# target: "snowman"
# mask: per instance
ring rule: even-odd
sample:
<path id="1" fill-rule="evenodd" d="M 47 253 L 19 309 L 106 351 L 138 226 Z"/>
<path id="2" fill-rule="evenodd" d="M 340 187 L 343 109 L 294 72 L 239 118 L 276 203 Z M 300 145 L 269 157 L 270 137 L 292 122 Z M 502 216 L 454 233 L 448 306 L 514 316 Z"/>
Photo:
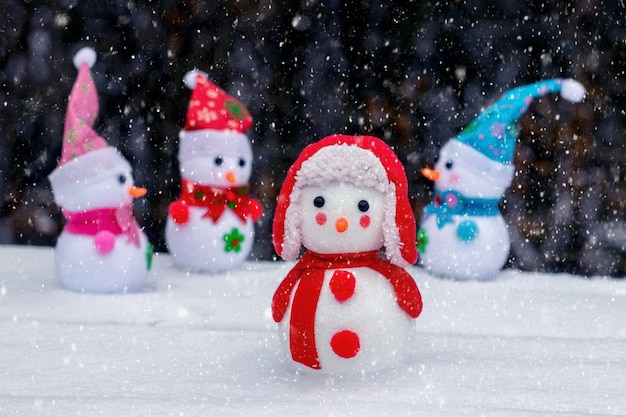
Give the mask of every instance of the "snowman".
<path id="1" fill-rule="evenodd" d="M 170 205 L 165 234 L 167 245 L 175 264 L 184 269 L 199 272 L 217 272 L 236 267 L 246 259 L 252 248 L 255 234 L 254 223 L 262 214 L 262 206 L 258 201 L 249 197 L 249 181 L 252 165 L 252 148 L 245 133 L 252 125 L 252 118 L 244 106 L 210 81 L 204 73 L 195 70 L 187 73 L 184 80 L 186 85 L 193 90 L 188 109 L 185 127 L 180 133 L 180 144 L 178 156 L 181 176 L 181 196 Z"/>
<path id="2" fill-rule="evenodd" d="M 414 333 L 414 319 L 420 314 L 422 307 L 421 295 L 413 279 L 405 269 L 418 259 L 415 244 L 415 221 L 407 195 L 407 181 L 403 167 L 389 146 L 376 137 L 333 135 L 305 148 L 289 171 L 279 196 L 273 226 L 273 239 L 275 250 L 284 260 L 296 260 L 303 245 L 306 251 L 276 290 L 272 302 L 273 319 L 279 324 L 281 338 L 297 369 L 334 373 L 353 373 L 387 368 L 401 363 L 412 350 Z M 382 247 L 388 260 L 380 255 Z"/>
<path id="3" fill-rule="evenodd" d="M 423 169 L 422 174 L 434 182 L 434 200 L 424 210 L 417 239 L 420 252 L 421 265 L 434 274 L 461 280 L 484 280 L 494 278 L 508 259 L 510 244 L 508 230 L 498 206 L 501 198 L 511 183 L 515 168 L 512 163 L 517 135 L 515 122 L 526 110 L 534 98 L 557 92 L 568 101 L 579 102 L 584 98 L 585 90 L 580 83 L 572 79 L 551 79 L 516 88 L 507 92 L 494 104 L 488 108 L 456 136 L 447 142 L 440 150 L 434 169 Z"/>
<path id="4" fill-rule="evenodd" d="M 133 198 L 144 196 L 146 189 L 134 186 L 131 166 L 120 153 L 93 130 L 92 126 L 99 110 L 97 93 L 90 69 L 96 61 L 95 50 L 83 47 L 75 56 L 73 62 L 79 72 L 69 97 L 66 116 L 61 158 L 57 167 L 49 176 L 56 203 L 60 206 L 67 221 L 57 241 L 55 249 L 56 272 L 62 286 L 68 289 L 80 292 L 103 293 L 136 292 L 142 289 L 147 278 L 151 261 L 152 247 L 134 218 L 132 204 Z"/>

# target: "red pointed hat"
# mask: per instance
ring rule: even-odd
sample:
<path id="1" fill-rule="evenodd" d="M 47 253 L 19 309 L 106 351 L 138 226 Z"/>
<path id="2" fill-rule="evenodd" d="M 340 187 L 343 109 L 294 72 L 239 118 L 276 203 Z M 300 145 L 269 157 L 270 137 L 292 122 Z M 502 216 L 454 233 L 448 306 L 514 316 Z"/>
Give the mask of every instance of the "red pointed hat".
<path id="1" fill-rule="evenodd" d="M 252 117 L 244 105 L 212 82 L 207 77 L 202 71 L 194 70 L 187 73 L 184 80 L 186 85 L 193 90 L 188 107 L 184 129 L 188 131 L 207 129 L 222 131 L 234 131 L 243 133 L 252 126 Z"/>
<path id="2" fill-rule="evenodd" d="M 301 246 L 301 238 L 299 228 L 299 214 L 292 204 L 299 197 L 301 189 L 306 185 L 327 183 L 335 180 L 378 189 L 383 193 L 388 204 L 386 208 L 383 228 L 385 252 L 391 262 L 400 266 L 407 266 L 417 262 L 416 237 L 416 223 L 408 197 L 408 183 L 404 168 L 394 152 L 386 143 L 376 137 L 362 136 L 332 135 L 306 147 L 289 170 L 279 195 L 273 225 L 273 242 L 276 252 L 286 260 L 296 260 Z M 350 152 L 349 167 L 342 154 L 356 147 L 369 153 L 360 153 L 361 159 L 356 152 Z M 314 171 L 302 166 L 312 161 L 318 169 Z M 382 166 L 384 170 L 376 174 L 376 168 Z M 372 155 L 377 166 L 372 166 Z M 334 165 L 341 169 L 332 169 Z M 369 175 L 373 177 L 363 181 Z"/>

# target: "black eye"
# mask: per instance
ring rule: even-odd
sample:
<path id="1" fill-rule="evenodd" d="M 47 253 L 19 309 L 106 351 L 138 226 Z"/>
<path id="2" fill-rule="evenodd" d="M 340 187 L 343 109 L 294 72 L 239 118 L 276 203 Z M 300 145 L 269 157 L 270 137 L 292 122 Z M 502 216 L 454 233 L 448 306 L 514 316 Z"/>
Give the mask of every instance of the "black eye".
<path id="1" fill-rule="evenodd" d="M 127 183 L 126 182 L 127 179 L 125 175 L 119 175 L 118 178 L 118 182 L 121 184 Z"/>
<path id="2" fill-rule="evenodd" d="M 218 156 L 219 157 L 216 157 L 214 161 L 215 165 L 220 166 L 224 163 L 222 162 L 224 162 L 222 157 Z"/>
<path id="3" fill-rule="evenodd" d="M 239 160 L 239 165 L 240 167 L 244 167 L 246 165 L 246 161 L 242 158 L 240 159 Z"/>
<path id="4" fill-rule="evenodd" d="M 323 207 L 325 203 L 325 199 L 321 196 L 316 196 L 313 202 L 313 203 L 315 207 L 319 208 Z"/>
<path id="5" fill-rule="evenodd" d="M 453 166 L 453 161 L 449 160 L 450 161 L 447 161 L 445 165 L 446 169 L 450 170 Z"/>
<path id="6" fill-rule="evenodd" d="M 358 209 L 362 212 L 366 212 L 368 211 L 370 206 L 369 205 L 368 201 L 364 200 L 360 200 L 358 203 Z"/>

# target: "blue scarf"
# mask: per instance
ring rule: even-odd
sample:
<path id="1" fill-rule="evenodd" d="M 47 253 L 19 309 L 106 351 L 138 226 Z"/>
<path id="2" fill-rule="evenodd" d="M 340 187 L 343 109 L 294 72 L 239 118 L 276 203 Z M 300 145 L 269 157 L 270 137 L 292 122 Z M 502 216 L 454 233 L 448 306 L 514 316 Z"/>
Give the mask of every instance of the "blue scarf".
<path id="1" fill-rule="evenodd" d="M 435 190 L 434 198 L 432 203 L 425 207 L 424 212 L 428 214 L 433 214 L 437 216 L 437 224 L 440 229 L 451 221 L 453 216 L 462 216 L 462 215 L 483 217 L 484 216 L 495 216 L 500 214 L 498 205 L 500 199 L 468 198 L 456 191 L 452 190 L 441 191 Z"/>

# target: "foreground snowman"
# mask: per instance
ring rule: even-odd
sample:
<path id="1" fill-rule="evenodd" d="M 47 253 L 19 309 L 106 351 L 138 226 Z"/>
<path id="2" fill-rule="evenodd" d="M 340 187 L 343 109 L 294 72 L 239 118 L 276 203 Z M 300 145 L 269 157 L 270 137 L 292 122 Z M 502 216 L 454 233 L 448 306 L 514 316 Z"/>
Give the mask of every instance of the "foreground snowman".
<path id="1" fill-rule="evenodd" d="M 282 338 L 298 368 L 344 373 L 368 371 L 389 367 L 402 361 L 412 348 L 415 318 L 420 314 L 422 307 L 421 295 L 413 279 L 404 268 L 417 260 L 415 245 L 415 221 L 407 195 L 407 182 L 403 167 L 391 149 L 378 138 L 335 135 L 326 138 L 305 148 L 288 173 L 279 196 L 273 227 L 275 249 L 285 260 L 296 260 L 303 245 L 306 252 L 276 290 L 272 303 L 273 319 L 280 324 Z M 388 260 L 381 257 L 380 251 L 383 246 Z"/>
<path id="2" fill-rule="evenodd" d="M 104 293 L 140 291 L 146 280 L 151 261 L 152 247 L 133 216 L 132 199 L 144 195 L 147 190 L 133 186 L 132 168 L 117 150 L 111 146 L 91 128 L 99 110 L 97 94 L 90 70 L 96 59 L 95 52 L 89 48 L 83 48 L 74 56 L 74 64 L 78 70 L 78 75 L 70 95 L 67 110 L 61 158 L 57 167 L 49 176 L 56 202 L 62 209 L 67 222 L 57 242 L 55 250 L 56 271 L 62 286 L 74 291 Z"/>
<path id="3" fill-rule="evenodd" d="M 176 265 L 184 269 L 202 272 L 217 272 L 236 267 L 248 257 L 254 242 L 254 223 L 262 214 L 262 207 L 258 201 L 249 197 L 249 181 L 252 165 L 252 148 L 245 133 L 252 125 L 252 119 L 244 106 L 210 81 L 203 72 L 191 71 L 185 76 L 185 84 L 193 90 L 188 109 L 185 127 L 180 133 L 179 159 L 181 176 L 181 196 L 170 205 L 165 234 L 167 246 Z"/>
<path id="4" fill-rule="evenodd" d="M 512 163 L 517 135 L 515 122 L 526 110 L 534 98 L 550 93 L 560 92 L 561 96 L 572 102 L 579 102 L 584 98 L 585 88 L 573 79 L 552 79 L 524 86 L 506 92 L 501 99 L 487 109 L 461 132 L 442 147 L 434 168 L 422 170 L 423 175 L 434 182 L 434 201 L 424 209 L 418 239 L 421 264 L 429 271 L 435 274 L 461 280 L 481 280 L 493 278 L 507 261 L 510 245 L 508 230 L 498 206 L 500 199 L 511 183 L 515 168 Z"/>

